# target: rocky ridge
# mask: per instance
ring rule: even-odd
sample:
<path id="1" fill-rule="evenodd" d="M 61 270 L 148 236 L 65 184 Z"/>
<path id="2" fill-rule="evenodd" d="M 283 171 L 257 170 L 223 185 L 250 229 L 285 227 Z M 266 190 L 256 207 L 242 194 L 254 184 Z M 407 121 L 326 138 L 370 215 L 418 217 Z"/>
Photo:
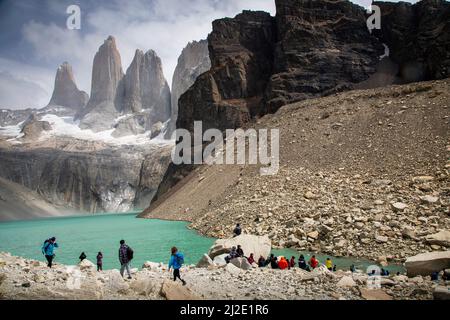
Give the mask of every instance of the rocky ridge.
<path id="1" fill-rule="evenodd" d="M 243 165 L 217 165 L 196 167 L 182 182 L 153 204 L 141 216 L 193 221 L 191 226 L 204 234 L 220 238 L 227 237 L 233 229 L 236 222 L 240 222 L 247 232 L 270 237 L 275 246 L 329 253 L 335 255 L 366 257 L 373 260 L 383 259 L 402 261 L 409 255 L 448 248 L 445 242 L 430 243 L 426 238 L 443 230 L 450 230 L 448 181 L 449 123 L 448 112 L 449 84 L 447 80 L 348 92 L 317 99 L 312 99 L 283 107 L 275 115 L 267 115 L 258 121 L 256 128 L 280 128 L 280 171 L 272 176 L 259 176 L 259 166 Z"/>

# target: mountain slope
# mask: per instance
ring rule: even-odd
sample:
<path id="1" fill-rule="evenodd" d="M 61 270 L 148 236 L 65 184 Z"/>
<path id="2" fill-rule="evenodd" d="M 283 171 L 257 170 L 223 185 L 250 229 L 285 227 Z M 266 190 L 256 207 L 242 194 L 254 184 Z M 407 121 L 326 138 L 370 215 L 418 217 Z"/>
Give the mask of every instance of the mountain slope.
<path id="1" fill-rule="evenodd" d="M 258 128 L 280 128 L 280 171 L 274 176 L 259 176 L 258 166 L 199 166 L 178 185 L 153 204 L 142 216 L 193 221 L 192 227 L 206 234 L 219 237 L 228 236 L 236 222 L 242 222 L 245 232 L 269 235 L 276 245 L 333 253 L 337 255 L 354 255 L 375 258 L 381 255 L 390 255 L 399 259 L 411 254 L 441 248 L 431 246 L 424 241 L 425 236 L 443 229 L 450 229 L 448 164 L 450 80 L 446 80 L 342 93 L 322 98 L 308 100 L 282 107 L 276 114 L 265 116 L 254 125 Z M 402 211 L 391 207 L 396 202 L 405 203 L 408 207 Z M 418 176 L 431 176 L 427 178 L 414 178 Z"/>

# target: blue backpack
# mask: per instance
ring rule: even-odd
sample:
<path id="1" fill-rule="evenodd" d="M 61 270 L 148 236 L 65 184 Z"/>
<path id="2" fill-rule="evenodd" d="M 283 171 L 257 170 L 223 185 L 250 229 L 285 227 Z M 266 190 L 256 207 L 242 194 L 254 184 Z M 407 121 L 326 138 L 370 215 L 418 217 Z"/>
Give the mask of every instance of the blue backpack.
<path id="1" fill-rule="evenodd" d="M 177 253 L 175 256 L 177 262 L 180 266 L 184 264 L 184 257 L 182 253 Z"/>

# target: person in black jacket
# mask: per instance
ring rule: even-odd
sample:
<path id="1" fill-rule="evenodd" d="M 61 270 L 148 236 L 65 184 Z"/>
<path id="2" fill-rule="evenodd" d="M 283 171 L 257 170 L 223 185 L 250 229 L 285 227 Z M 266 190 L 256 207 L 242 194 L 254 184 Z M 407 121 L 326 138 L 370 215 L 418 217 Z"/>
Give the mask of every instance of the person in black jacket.
<path id="1" fill-rule="evenodd" d="M 233 231 L 234 237 L 241 235 L 242 231 L 240 224 L 238 223 Z"/>
<path id="2" fill-rule="evenodd" d="M 81 262 L 88 257 L 86 255 L 83 251 L 79 257 L 80 261 Z"/>

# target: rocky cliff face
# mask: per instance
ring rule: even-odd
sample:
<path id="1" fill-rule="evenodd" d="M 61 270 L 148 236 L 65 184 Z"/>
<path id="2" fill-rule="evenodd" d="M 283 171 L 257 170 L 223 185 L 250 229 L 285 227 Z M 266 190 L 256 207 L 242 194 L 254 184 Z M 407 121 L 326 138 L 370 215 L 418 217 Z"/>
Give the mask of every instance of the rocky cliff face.
<path id="1" fill-rule="evenodd" d="M 170 148 L 142 147 L 135 147 L 127 146 L 112 148 L 101 143 L 59 138 L 51 141 L 39 142 L 28 145 L 6 148 L 0 148 L 0 176 L 36 192 L 53 205 L 69 207 L 78 210 L 90 212 L 122 212 L 131 210 L 140 205 L 148 204 L 153 196 L 170 160 Z"/>
<path id="2" fill-rule="evenodd" d="M 273 58 L 273 46 L 275 38 L 275 27 L 274 20 L 268 13 L 244 11 L 233 19 L 229 18 L 213 21 L 213 32 L 208 36 L 209 50 L 211 62 L 211 69 L 199 76 L 193 86 L 179 98 L 179 115 L 177 121 L 177 128 L 193 129 L 193 121 L 198 120 L 203 120 L 203 129 L 214 128 L 222 129 L 240 127 L 253 116 L 259 113 L 259 106 L 262 100 L 265 86 L 271 74 Z"/>
<path id="3" fill-rule="evenodd" d="M 178 116 L 178 98 L 191 86 L 192 86 L 199 75 L 209 70 L 211 66 L 211 62 L 209 57 L 208 44 L 207 40 L 202 40 L 197 42 L 197 41 L 190 42 L 182 51 L 181 55 L 179 56 L 177 65 L 173 75 L 172 83 L 171 104 L 172 109 L 171 114 L 171 121 L 167 135 L 169 138 L 176 126 L 176 120 Z"/>
<path id="4" fill-rule="evenodd" d="M 426 80 L 443 79 L 450 76 L 450 57 L 449 53 L 450 37 L 450 2 L 442 0 L 423 0 L 414 5 L 404 2 L 397 3 L 381 2 L 374 2 L 381 8 L 381 30 L 374 30 L 375 35 L 390 47 L 390 57 L 398 66 L 398 77 L 395 83 L 403 83 Z"/>
<path id="5" fill-rule="evenodd" d="M 425 79 L 438 79 L 448 76 L 450 65 L 448 58 L 449 36 L 448 2 L 440 0 L 427 0 L 416 4 L 394 3 L 378 3 L 383 15 L 382 30 L 371 34 L 366 25 L 367 16 L 363 8 L 348 1 L 306 0 L 276 0 L 277 13 L 275 19 L 266 13 L 245 11 L 234 18 L 225 18 L 213 22 L 213 29 L 208 38 L 211 66 L 209 71 L 199 76 L 189 90 L 180 97 L 177 127 L 193 131 L 194 121 L 203 121 L 203 131 L 212 128 L 222 129 L 242 127 L 259 116 L 277 111 L 281 106 L 308 98 L 324 96 L 341 91 L 356 88 L 368 88 Z M 192 166 L 170 166 L 155 200 L 181 179 Z M 383 44 L 387 44 L 391 58 L 379 60 L 387 50 Z"/>
<path id="6" fill-rule="evenodd" d="M 120 54 L 116 46 L 115 38 L 110 36 L 100 47 L 94 58 L 92 74 L 91 93 L 90 99 L 86 107 L 79 113 L 78 117 L 81 118 L 80 127 L 86 129 L 91 129 L 95 131 L 99 131 L 109 129 L 114 120 L 118 114 L 118 108 L 116 105 L 116 96 L 118 86 L 124 75 L 122 68 Z"/>
<path id="7" fill-rule="evenodd" d="M 54 90 L 50 101 L 47 107 L 56 106 L 61 106 L 65 107 L 78 111 L 82 109 L 86 104 L 89 98 L 86 92 L 79 90 L 75 82 L 75 81 L 71 65 L 65 62 L 57 69 L 55 80 Z"/>

